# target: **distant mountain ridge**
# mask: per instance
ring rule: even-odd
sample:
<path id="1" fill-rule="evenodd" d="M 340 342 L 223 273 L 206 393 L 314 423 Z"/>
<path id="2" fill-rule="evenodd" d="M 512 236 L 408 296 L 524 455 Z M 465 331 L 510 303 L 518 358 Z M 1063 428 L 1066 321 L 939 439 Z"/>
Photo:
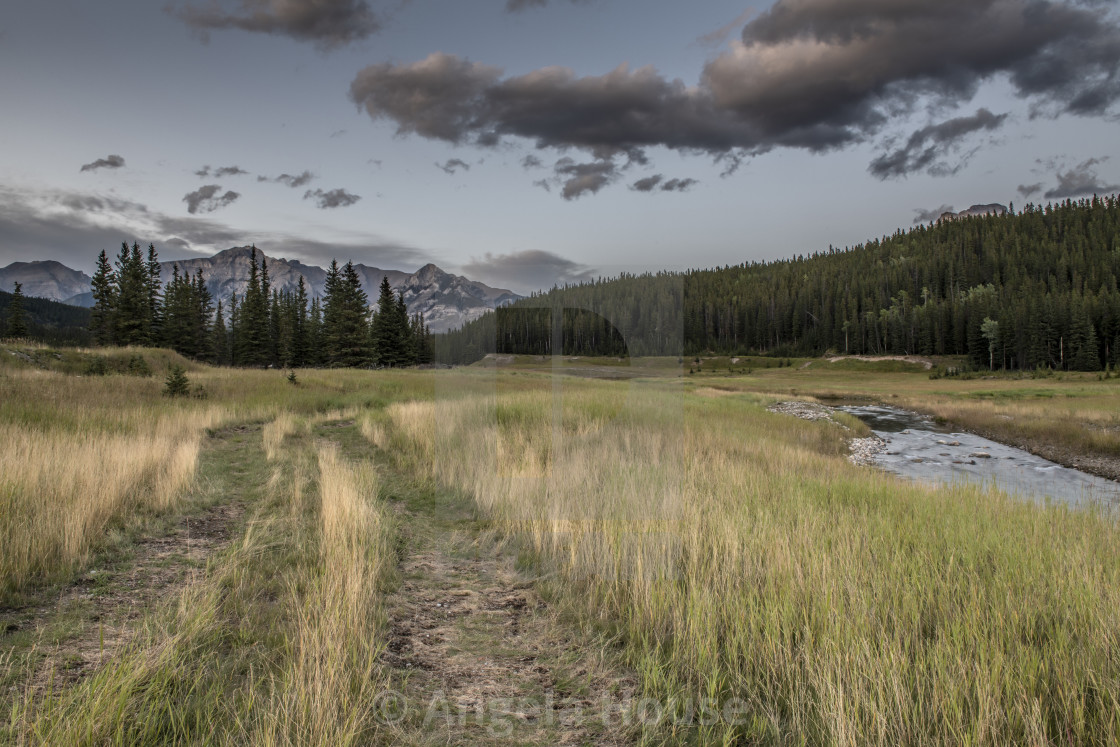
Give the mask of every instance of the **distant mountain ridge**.
<path id="1" fill-rule="evenodd" d="M 394 290 L 402 292 L 410 313 L 420 312 L 433 331 L 440 332 L 457 327 L 480 316 L 488 311 L 521 298 L 518 294 L 445 272 L 430 262 L 414 273 L 376 268 L 358 264 L 354 265 L 372 305 L 376 300 L 382 278 L 387 277 Z M 80 306 L 92 306 L 91 277 L 51 260 L 31 262 L 16 262 L 0 269 L 0 289 L 10 291 L 14 282 L 21 282 L 25 296 L 44 298 Z M 211 295 L 227 304 L 233 293 L 243 298 L 248 282 L 252 247 L 242 246 L 224 250 L 211 257 L 161 262 L 161 279 L 166 283 L 176 264 L 180 273 L 194 274 L 201 269 Z M 271 286 L 277 290 L 295 290 L 300 276 L 304 278 L 309 297 L 322 296 L 325 291 L 326 269 L 295 260 L 270 257 L 257 248 L 258 257 L 266 260 Z"/>

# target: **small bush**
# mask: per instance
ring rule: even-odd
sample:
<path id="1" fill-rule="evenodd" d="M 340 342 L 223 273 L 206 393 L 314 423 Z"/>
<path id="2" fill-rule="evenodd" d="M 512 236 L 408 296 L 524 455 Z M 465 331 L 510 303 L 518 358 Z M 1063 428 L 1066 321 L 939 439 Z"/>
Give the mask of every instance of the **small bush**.
<path id="1" fill-rule="evenodd" d="M 86 375 L 95 376 L 103 376 L 109 374 L 109 367 L 107 359 L 103 356 L 95 355 L 90 357 L 86 364 L 84 371 Z"/>
<path id="2" fill-rule="evenodd" d="M 191 394 L 190 383 L 182 366 L 176 365 L 172 365 L 169 370 L 163 391 L 163 396 L 173 397 L 188 396 Z"/>
<path id="3" fill-rule="evenodd" d="M 126 373 L 129 375 L 144 377 L 150 377 L 153 373 L 146 359 L 140 355 L 133 355 L 129 360 L 126 367 Z"/>

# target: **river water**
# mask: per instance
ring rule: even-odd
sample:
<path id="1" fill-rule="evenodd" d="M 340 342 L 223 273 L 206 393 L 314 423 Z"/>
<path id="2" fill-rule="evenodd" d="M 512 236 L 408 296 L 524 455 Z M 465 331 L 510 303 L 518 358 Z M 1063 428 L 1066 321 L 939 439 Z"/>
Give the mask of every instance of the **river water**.
<path id="1" fill-rule="evenodd" d="M 948 483 L 972 482 L 985 487 L 995 486 L 1009 493 L 1042 501 L 1050 499 L 1081 506 L 1098 501 L 1110 506 L 1120 505 L 1120 483 L 1061 466 L 1025 451 L 967 433 L 954 432 L 939 426 L 929 418 L 914 412 L 880 405 L 844 406 L 837 408 L 858 417 L 886 442 L 886 448 L 873 458 L 873 463 L 883 469 L 917 481 Z"/>

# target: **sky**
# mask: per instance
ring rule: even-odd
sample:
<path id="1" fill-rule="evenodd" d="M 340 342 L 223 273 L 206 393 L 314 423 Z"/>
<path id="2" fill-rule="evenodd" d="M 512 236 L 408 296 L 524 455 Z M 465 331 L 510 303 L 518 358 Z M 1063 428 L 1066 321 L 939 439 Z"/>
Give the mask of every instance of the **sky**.
<path id="1" fill-rule="evenodd" d="M 135 0 L 6 0 L 0 8 L 0 262 L 53 259 L 89 273 L 100 250 L 114 254 L 122 241 L 155 244 L 162 260 L 190 258 L 253 242 L 268 254 L 323 265 L 334 259 L 414 272 L 426 262 L 519 293 L 618 273 L 709 267 L 775 259 L 853 245 L 977 203 L 1039 203 L 1120 191 L 1120 11 L 1115 0 L 816 0 L 661 2 L 651 0 Z"/>

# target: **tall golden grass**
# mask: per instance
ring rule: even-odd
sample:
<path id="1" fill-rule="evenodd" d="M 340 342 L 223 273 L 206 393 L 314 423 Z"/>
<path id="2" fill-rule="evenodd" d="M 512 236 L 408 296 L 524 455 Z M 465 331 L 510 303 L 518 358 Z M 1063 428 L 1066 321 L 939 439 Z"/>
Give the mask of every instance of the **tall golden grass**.
<path id="1" fill-rule="evenodd" d="M 133 512 L 168 509 L 193 479 L 204 433 L 223 419 L 219 408 L 185 409 L 151 413 L 134 406 L 128 413 L 115 412 L 107 423 L 97 406 L 57 414 L 61 427 L 50 422 L 55 413 L 43 412 L 47 425 L 0 421 L 0 531 L 0 595 L 14 592 L 32 582 L 53 580 L 82 562 L 93 543 L 113 521 Z"/>
<path id="2" fill-rule="evenodd" d="M 1120 741 L 1120 536 L 1111 517 L 1057 507 L 1041 508 L 992 491 L 923 488 L 846 464 L 837 428 L 771 415 L 749 396 L 691 398 L 660 386 L 632 391 L 627 408 L 617 410 L 618 385 L 567 381 L 557 443 L 551 437 L 555 427 L 551 389 L 390 406 L 394 444 L 409 465 L 472 495 L 485 513 L 523 541 L 552 579 L 557 594 L 584 620 L 619 634 L 647 691 L 676 714 L 646 736 L 674 741 L 685 730 L 701 739 L 849 744 L 956 743 L 993 744 L 1106 743 Z M 688 706 L 711 702 L 744 704 L 743 710 L 687 719 Z"/>

